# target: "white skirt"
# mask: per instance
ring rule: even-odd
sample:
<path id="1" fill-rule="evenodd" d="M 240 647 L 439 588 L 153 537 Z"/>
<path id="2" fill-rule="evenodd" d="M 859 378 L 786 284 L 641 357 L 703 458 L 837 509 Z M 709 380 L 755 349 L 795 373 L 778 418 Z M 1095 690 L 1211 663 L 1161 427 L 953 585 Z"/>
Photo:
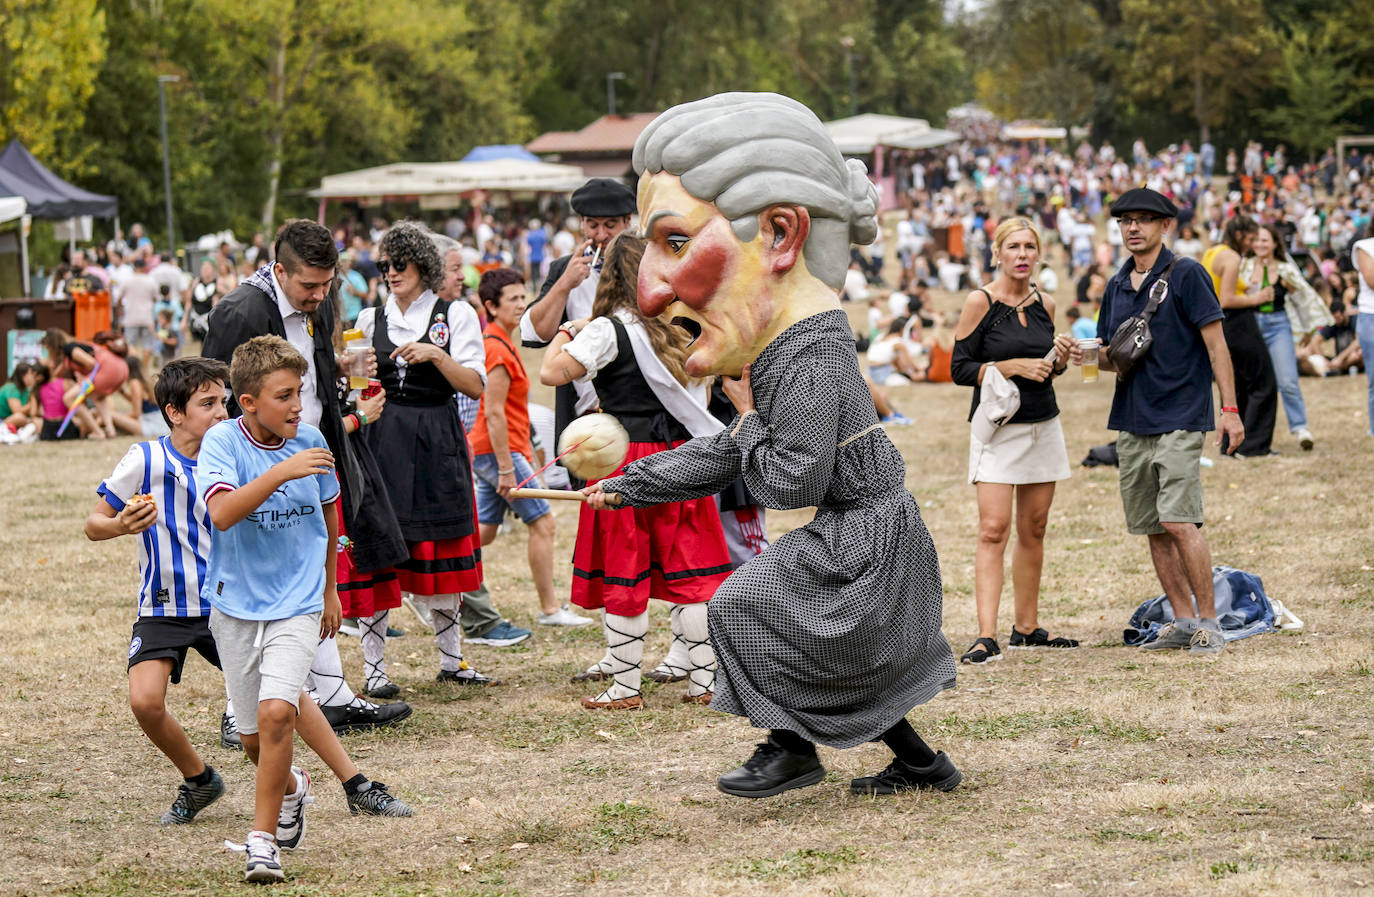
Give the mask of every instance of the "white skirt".
<path id="1" fill-rule="evenodd" d="M 1061 481 L 1071 477 L 1066 445 L 1059 416 L 1035 423 L 1013 423 L 999 427 L 987 445 L 970 435 L 969 483 L 983 482 L 1016 485 Z"/>

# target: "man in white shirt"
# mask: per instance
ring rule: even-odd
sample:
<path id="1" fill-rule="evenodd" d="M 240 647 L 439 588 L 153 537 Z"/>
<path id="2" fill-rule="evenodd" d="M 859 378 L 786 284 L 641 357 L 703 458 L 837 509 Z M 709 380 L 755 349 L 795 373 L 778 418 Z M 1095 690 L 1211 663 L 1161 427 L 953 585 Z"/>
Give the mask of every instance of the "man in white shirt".
<path id="1" fill-rule="evenodd" d="M 146 263 L 142 257 L 134 259 L 133 274 L 123 283 L 120 295 L 121 321 L 127 344 L 131 347 L 156 353 L 158 345 L 154 330 L 154 308 L 159 296 L 159 285 L 146 271 Z"/>

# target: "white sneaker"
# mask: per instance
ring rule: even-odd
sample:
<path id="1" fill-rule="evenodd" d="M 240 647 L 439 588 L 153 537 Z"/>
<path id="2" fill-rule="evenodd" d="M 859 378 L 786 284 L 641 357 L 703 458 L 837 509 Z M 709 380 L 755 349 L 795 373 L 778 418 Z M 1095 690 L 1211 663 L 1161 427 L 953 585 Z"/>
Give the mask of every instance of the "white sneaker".
<path id="1" fill-rule="evenodd" d="M 356 638 L 361 638 L 359 626 L 356 620 L 346 618 L 341 624 L 337 634 L 350 636 Z"/>
<path id="2" fill-rule="evenodd" d="M 1315 441 L 1313 435 L 1305 426 L 1296 430 L 1294 434 L 1298 439 L 1301 448 L 1305 451 L 1309 451 L 1314 447 Z"/>
<path id="3" fill-rule="evenodd" d="M 305 815 L 305 807 L 315 801 L 311 793 L 311 778 L 305 770 L 293 766 L 291 771 L 296 783 L 295 793 L 291 796 L 283 799 L 277 826 L 276 843 L 281 849 L 294 850 L 302 843 L 306 828 Z"/>
<path id="4" fill-rule="evenodd" d="M 284 873 L 281 865 L 278 847 L 269 833 L 258 831 L 251 831 L 247 837 L 245 846 L 247 858 L 245 876 L 245 881 L 258 883 L 284 881 Z"/>
<path id="5" fill-rule="evenodd" d="M 537 622 L 542 625 L 575 627 L 594 623 L 593 619 L 581 616 L 572 611 L 570 607 L 565 604 L 553 613 L 547 614 L 541 614 L 537 616 Z"/>

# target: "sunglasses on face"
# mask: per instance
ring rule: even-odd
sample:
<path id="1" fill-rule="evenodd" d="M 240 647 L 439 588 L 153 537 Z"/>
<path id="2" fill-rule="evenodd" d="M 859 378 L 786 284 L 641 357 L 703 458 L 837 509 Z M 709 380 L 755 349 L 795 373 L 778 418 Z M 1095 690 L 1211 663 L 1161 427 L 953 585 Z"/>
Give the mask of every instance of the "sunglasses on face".
<path id="1" fill-rule="evenodd" d="M 405 273 L 409 263 L 405 260 L 399 260 L 393 261 L 384 259 L 378 261 L 376 264 L 381 274 L 385 277 L 393 268 L 398 273 Z"/>

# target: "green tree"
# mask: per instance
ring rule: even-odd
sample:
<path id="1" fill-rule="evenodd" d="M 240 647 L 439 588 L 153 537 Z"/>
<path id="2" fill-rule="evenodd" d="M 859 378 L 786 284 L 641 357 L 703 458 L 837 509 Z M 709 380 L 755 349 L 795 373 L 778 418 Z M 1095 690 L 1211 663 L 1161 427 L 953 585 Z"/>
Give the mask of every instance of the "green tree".
<path id="1" fill-rule="evenodd" d="M 973 27 L 985 65 L 975 78 L 979 99 L 1007 119 L 1049 119 L 1064 126 L 1081 123 L 1092 115 L 1097 95 L 1093 72 L 1099 68 L 1105 37 L 1099 13 L 1091 3 L 1075 0 L 991 0 Z"/>
<path id="2" fill-rule="evenodd" d="M 81 130 L 87 102 L 92 93 L 96 74 L 106 54 L 105 17 L 96 0 L 10 0 L 0 5 L 0 139 L 20 138 L 35 155 L 60 172 L 70 175 L 83 174 L 84 148 L 74 139 Z"/>
<path id="3" fill-rule="evenodd" d="M 1118 69 L 1126 90 L 1139 102 L 1187 112 L 1197 126 L 1201 141 L 1210 141 L 1212 127 L 1242 116 L 1245 104 L 1267 84 L 1275 42 L 1270 21 L 1262 5 L 1251 0 L 1122 0 L 1122 17 L 1133 26 L 1128 50 L 1130 63 Z"/>
<path id="4" fill-rule="evenodd" d="M 1259 111 L 1259 120 L 1275 135 L 1312 157 L 1334 144 L 1336 138 L 1348 129 L 1352 112 L 1374 95 L 1370 81 L 1358 76 L 1353 61 L 1369 49 L 1350 40 L 1355 33 L 1345 29 L 1337 22 L 1328 19 L 1322 24 L 1299 25 L 1282 38 L 1274 75 L 1276 87 L 1282 92 L 1283 100 Z"/>

